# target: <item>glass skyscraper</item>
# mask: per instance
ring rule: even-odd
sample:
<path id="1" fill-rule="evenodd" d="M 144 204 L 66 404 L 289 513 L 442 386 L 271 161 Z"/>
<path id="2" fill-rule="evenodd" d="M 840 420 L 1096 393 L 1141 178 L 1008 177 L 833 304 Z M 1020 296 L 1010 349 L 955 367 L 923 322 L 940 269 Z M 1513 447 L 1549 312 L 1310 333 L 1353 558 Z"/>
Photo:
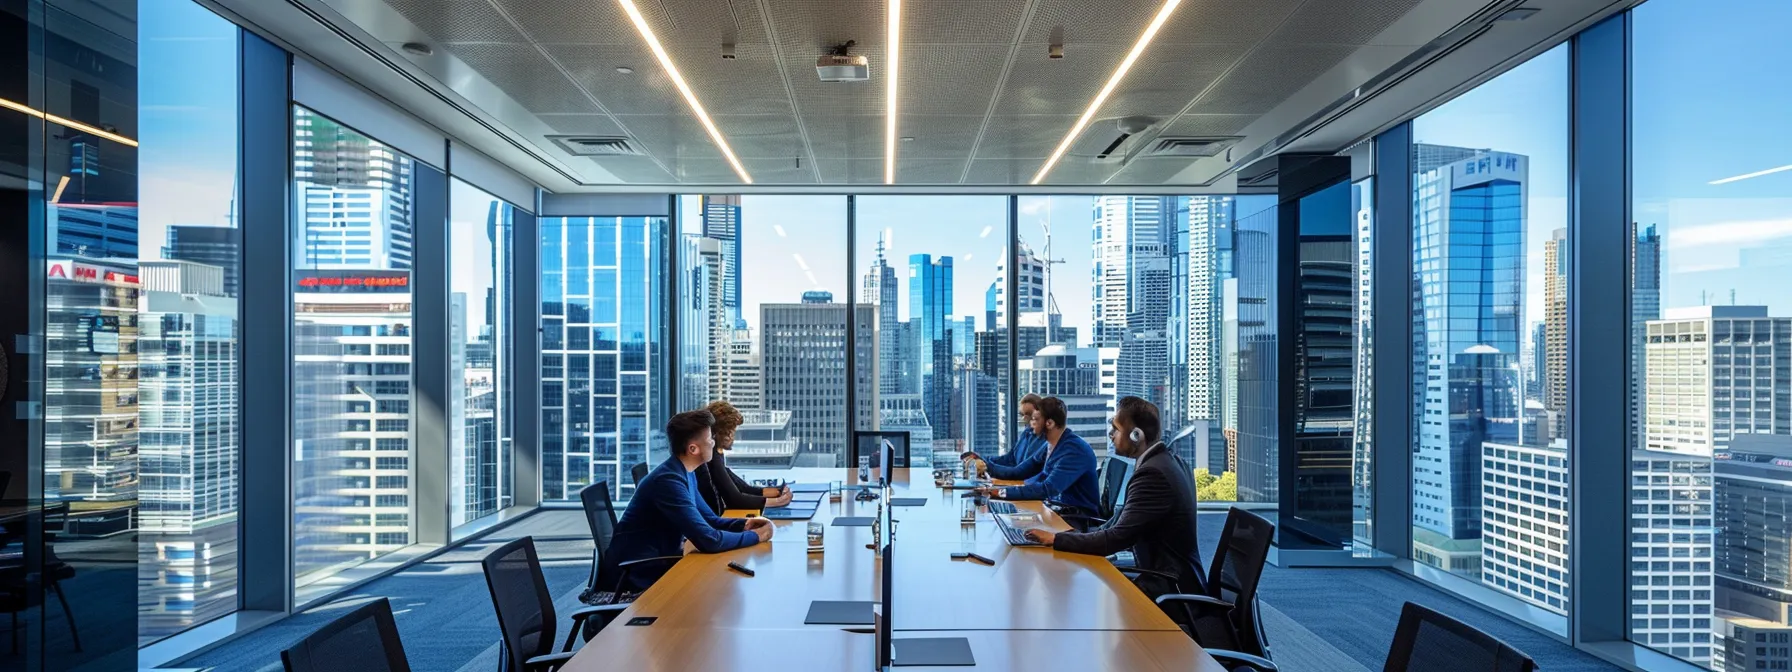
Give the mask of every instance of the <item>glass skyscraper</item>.
<path id="1" fill-rule="evenodd" d="M 583 486 L 604 479 L 622 499 L 633 490 L 632 480 L 623 477 L 635 463 L 652 462 L 655 449 L 663 451 L 663 426 L 668 415 L 663 390 L 653 382 L 668 379 L 660 353 L 665 339 L 661 320 L 663 239 L 667 222 L 664 217 L 566 217 L 541 220 L 542 296 L 542 475 L 545 500 L 573 499 Z"/>

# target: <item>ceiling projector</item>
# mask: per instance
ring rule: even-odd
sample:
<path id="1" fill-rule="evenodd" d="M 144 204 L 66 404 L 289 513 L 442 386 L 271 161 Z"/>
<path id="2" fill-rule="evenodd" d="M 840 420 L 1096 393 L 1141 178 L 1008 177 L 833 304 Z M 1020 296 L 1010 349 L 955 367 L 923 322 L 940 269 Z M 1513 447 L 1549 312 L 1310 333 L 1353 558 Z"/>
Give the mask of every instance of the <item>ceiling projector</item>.
<path id="1" fill-rule="evenodd" d="M 833 49 L 831 53 L 821 56 L 816 67 L 819 79 L 824 82 L 858 82 L 868 80 L 870 75 L 869 60 L 864 56 L 850 54 L 849 50 L 856 42 L 849 41 Z"/>

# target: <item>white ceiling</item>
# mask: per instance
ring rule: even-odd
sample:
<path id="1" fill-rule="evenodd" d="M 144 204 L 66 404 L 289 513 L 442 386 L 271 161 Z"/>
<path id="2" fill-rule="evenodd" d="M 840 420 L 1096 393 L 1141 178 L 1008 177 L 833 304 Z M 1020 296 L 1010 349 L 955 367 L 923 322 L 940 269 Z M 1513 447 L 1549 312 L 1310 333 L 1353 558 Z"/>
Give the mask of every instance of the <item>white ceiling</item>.
<path id="1" fill-rule="evenodd" d="M 740 183 L 615 0 L 286 0 L 307 7 L 424 84 L 504 137 L 465 139 L 559 192 L 604 184 L 726 186 Z M 1141 58 L 1045 181 L 1049 185 L 1199 185 L 1225 175 L 1235 161 L 1300 127 L 1338 100 L 1465 22 L 1482 20 L 1521 0 L 1183 0 Z M 898 130 L 898 185 L 1026 185 L 1162 6 L 1162 0 L 907 0 L 903 4 Z M 757 185 L 878 185 L 883 179 L 886 84 L 885 4 L 880 0 L 635 0 Z M 1545 19 L 1493 24 L 1509 44 L 1483 55 L 1481 67 L 1455 79 L 1464 81 L 1597 11 L 1611 0 L 1530 0 Z M 1158 136 L 1237 137 L 1232 155 L 1203 159 L 1127 156 Z M 871 62 L 870 82 L 822 83 L 813 64 L 827 48 L 850 39 Z M 621 136 L 644 155 L 577 158 L 548 140 L 553 135 Z M 1157 120 L 1107 161 L 1094 156 L 1118 135 L 1113 119 L 1135 114 Z M 413 96 L 411 79 L 373 89 L 397 102 Z M 344 57 L 345 48 L 318 50 L 307 37 L 291 41 L 322 60 Z M 435 53 L 420 57 L 399 48 L 405 42 L 428 43 Z M 1047 58 L 1054 31 L 1061 31 L 1065 58 Z M 1433 91 L 1395 107 L 1411 110 L 1437 94 Z M 735 60 L 721 59 L 723 44 L 734 44 Z M 226 6 L 255 0 L 217 0 Z"/>

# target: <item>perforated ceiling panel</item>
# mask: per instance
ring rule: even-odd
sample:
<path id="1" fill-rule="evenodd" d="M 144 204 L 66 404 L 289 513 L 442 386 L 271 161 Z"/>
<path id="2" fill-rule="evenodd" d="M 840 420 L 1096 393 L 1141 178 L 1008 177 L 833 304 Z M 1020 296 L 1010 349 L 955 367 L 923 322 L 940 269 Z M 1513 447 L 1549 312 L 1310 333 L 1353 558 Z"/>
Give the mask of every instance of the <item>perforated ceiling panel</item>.
<path id="1" fill-rule="evenodd" d="M 1031 179 L 1162 6 L 1161 0 L 904 0 L 899 129 L 897 181 L 909 184 L 1025 184 Z M 887 76 L 885 3 L 881 0 L 633 0 L 758 185 L 882 183 Z M 383 0 L 437 43 L 439 52 L 459 59 L 532 113 L 553 133 L 626 137 L 648 157 L 572 157 L 542 134 L 534 137 L 538 149 L 576 170 L 601 165 L 589 181 L 731 183 L 739 180 L 615 0 Z M 1421 0 L 1185 0 L 1046 181 L 1052 184 L 1159 184 L 1175 175 L 1189 159 L 1094 158 L 1118 133 L 1113 119 L 1141 114 L 1155 122 L 1144 136 L 1234 136 L 1382 32 Z M 821 83 L 814 68 L 817 58 L 848 39 L 872 64 L 869 82 Z M 1063 58 L 1047 58 L 1052 43 L 1063 44 Z"/>

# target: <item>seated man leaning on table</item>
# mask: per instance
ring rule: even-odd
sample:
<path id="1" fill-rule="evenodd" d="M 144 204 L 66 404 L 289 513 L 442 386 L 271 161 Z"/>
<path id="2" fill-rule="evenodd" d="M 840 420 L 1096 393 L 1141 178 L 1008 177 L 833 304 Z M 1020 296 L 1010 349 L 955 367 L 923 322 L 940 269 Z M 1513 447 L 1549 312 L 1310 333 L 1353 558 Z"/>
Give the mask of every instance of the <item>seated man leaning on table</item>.
<path id="1" fill-rule="evenodd" d="M 1042 455 L 1046 444 L 1032 429 L 1033 418 L 1037 413 L 1038 403 L 1043 399 L 1040 395 L 1028 393 L 1019 401 L 1019 415 L 1024 426 L 1011 450 L 1001 455 L 986 458 L 973 451 L 964 453 L 960 459 L 978 459 L 985 464 L 988 475 L 993 478 L 1009 480 L 1022 480 L 1037 474 L 1043 462 L 1029 462 L 1037 454 Z"/>
<path id="2" fill-rule="evenodd" d="M 781 507 L 790 504 L 792 493 L 786 488 L 756 487 L 738 475 L 726 465 L 725 453 L 733 447 L 736 431 L 744 422 L 743 414 L 727 401 L 716 400 L 709 403 L 705 409 L 716 419 L 712 431 L 715 441 L 714 457 L 695 475 L 702 500 L 714 511 L 719 513 L 731 509 L 760 509 Z"/>
<path id="3" fill-rule="evenodd" d="M 642 479 L 615 529 L 609 552 L 604 554 L 598 586 L 613 585 L 619 573 L 618 564 L 652 557 L 681 555 L 683 541 L 688 538 L 699 552 L 717 553 L 769 541 L 773 531 L 769 519 L 722 518 L 700 498 L 695 473 L 706 466 L 713 455 L 715 444 L 711 430 L 716 421 L 707 410 L 677 413 L 665 428 L 674 454 Z M 667 571 L 667 565 L 651 563 L 630 573 L 623 591 L 643 591 Z"/>
<path id="4" fill-rule="evenodd" d="M 1055 397 L 1047 397 L 1038 401 L 1030 427 L 1045 445 L 1034 453 L 1021 467 L 1032 474 L 1021 486 L 984 488 L 986 492 L 997 499 L 1020 500 L 1047 500 L 1076 513 L 1093 516 L 1099 509 L 1099 482 L 1096 458 L 1090 445 L 1066 426 L 1067 409 L 1063 401 Z"/>
<path id="5" fill-rule="evenodd" d="M 1152 598 L 1171 592 L 1203 592 L 1204 584 L 1197 547 L 1196 487 L 1184 462 L 1161 441 L 1161 425 L 1156 406 L 1138 397 L 1121 398 L 1110 424 L 1109 437 L 1115 453 L 1135 460 L 1134 471 L 1126 487 L 1124 503 L 1115 519 L 1101 528 L 1081 533 L 1028 529 L 1026 536 L 1060 551 L 1106 556 L 1131 548 L 1138 568 L 1177 576 L 1177 585 L 1169 585 L 1160 577 L 1141 575 L 1137 585 Z"/>

